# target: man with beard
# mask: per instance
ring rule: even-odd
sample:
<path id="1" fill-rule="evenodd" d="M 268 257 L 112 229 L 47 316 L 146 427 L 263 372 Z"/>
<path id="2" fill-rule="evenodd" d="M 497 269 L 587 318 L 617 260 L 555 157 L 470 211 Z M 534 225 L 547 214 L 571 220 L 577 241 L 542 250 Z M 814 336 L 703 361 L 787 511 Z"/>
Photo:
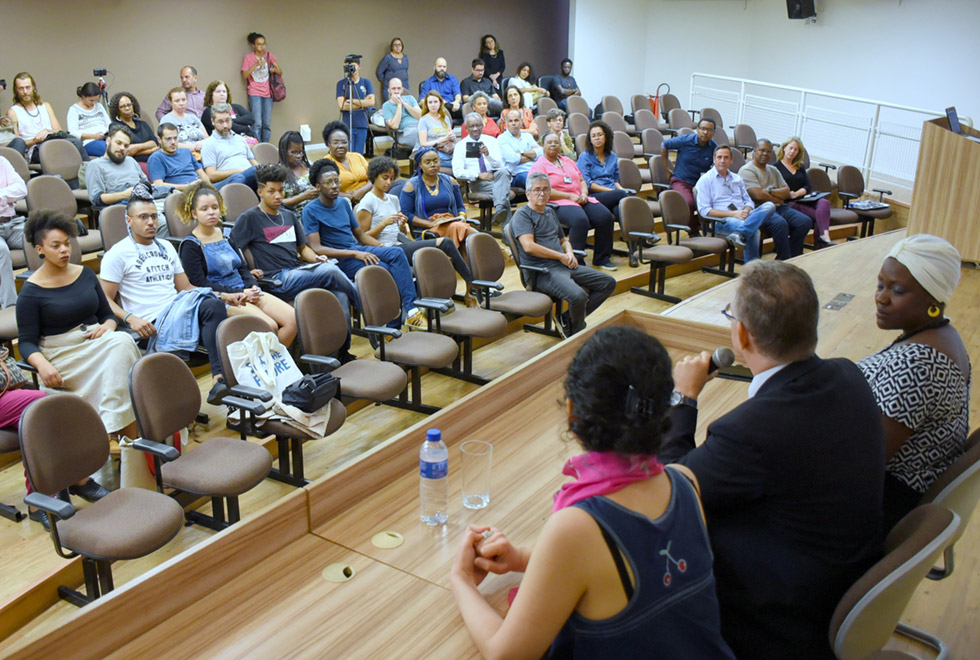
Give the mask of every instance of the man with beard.
<path id="1" fill-rule="evenodd" d="M 435 60 L 434 69 L 434 75 L 422 82 L 420 96 L 424 98 L 427 93 L 432 90 L 439 92 L 443 99 L 454 120 L 460 121 L 462 100 L 459 82 L 455 76 L 447 73 L 448 65 L 445 58 L 440 57 Z"/>
<path id="2" fill-rule="evenodd" d="M 226 103 L 219 103 L 212 106 L 212 119 L 215 131 L 203 144 L 201 154 L 201 161 L 208 179 L 219 189 L 231 182 L 244 183 L 256 191 L 255 166 L 258 164 L 244 137 L 232 133 L 231 106 Z"/>
<path id="3" fill-rule="evenodd" d="M 109 126 L 105 139 L 107 146 L 104 156 L 90 161 L 86 168 L 85 177 L 90 200 L 94 206 L 101 208 L 129 200 L 135 185 L 141 182 L 150 185 L 140 166 L 132 157 L 126 156 L 126 151 L 132 140 L 132 133 L 123 123 L 115 123 Z"/>

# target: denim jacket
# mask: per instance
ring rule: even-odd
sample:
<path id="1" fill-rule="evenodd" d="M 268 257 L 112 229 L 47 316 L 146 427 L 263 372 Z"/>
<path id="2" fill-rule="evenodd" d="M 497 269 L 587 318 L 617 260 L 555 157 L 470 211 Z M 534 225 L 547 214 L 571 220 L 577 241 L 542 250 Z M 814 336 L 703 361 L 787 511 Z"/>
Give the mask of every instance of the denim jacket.
<path id="1" fill-rule="evenodd" d="M 200 287 L 181 291 L 167 309 L 163 311 L 154 323 L 157 333 L 151 337 L 148 346 L 148 353 L 159 352 L 189 352 L 196 348 L 200 339 L 200 328 L 198 322 L 198 307 L 206 297 L 216 297 L 210 288 Z"/>

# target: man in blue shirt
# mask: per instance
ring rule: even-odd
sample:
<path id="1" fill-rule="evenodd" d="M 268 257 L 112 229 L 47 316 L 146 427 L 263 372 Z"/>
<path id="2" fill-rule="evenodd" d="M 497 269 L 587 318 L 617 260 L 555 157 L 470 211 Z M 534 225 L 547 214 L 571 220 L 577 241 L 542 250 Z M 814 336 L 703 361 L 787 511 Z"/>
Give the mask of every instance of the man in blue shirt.
<path id="1" fill-rule="evenodd" d="M 450 113 L 454 120 L 461 121 L 461 107 L 462 103 L 460 86 L 457 78 L 447 73 L 448 65 L 445 58 L 440 57 L 435 60 L 434 75 L 422 82 L 419 95 L 423 97 L 431 90 L 438 91 L 443 98 Z"/>
<path id="2" fill-rule="evenodd" d="M 715 149 L 718 145 L 712 140 L 715 129 L 715 122 L 710 119 L 702 119 L 699 123 L 695 134 L 676 137 L 663 141 L 661 154 L 667 173 L 670 177 L 671 188 L 679 192 L 684 198 L 690 209 L 690 225 L 693 235 L 699 234 L 699 220 L 696 215 L 697 210 L 692 191 L 699 179 L 712 165 Z M 676 163 L 672 164 L 667 153 L 671 150 L 677 150 Z"/>
<path id="3" fill-rule="evenodd" d="M 415 308 L 416 290 L 411 270 L 404 250 L 396 246 L 384 247 L 373 237 L 363 231 L 356 219 L 348 199 L 340 198 L 340 184 L 339 171 L 336 163 L 328 159 L 320 159 L 310 167 L 310 180 L 318 190 L 319 196 L 305 207 L 302 213 L 302 221 L 308 244 L 316 254 L 337 259 L 339 268 L 352 280 L 360 269 L 366 266 L 379 264 L 391 273 L 399 290 L 404 319 L 411 325 L 417 325 L 420 320 L 412 318 L 424 314 Z"/>
<path id="4" fill-rule="evenodd" d="M 511 110 L 506 113 L 506 124 L 507 130 L 497 138 L 502 161 L 512 175 L 511 186 L 522 188 L 526 188 L 526 180 L 527 174 L 536 160 L 543 154 L 543 149 L 535 140 L 531 134 L 521 130 L 522 122 L 521 113 L 516 110 Z"/>
<path id="5" fill-rule="evenodd" d="M 364 155 L 369 127 L 369 114 L 375 103 L 375 99 L 372 85 L 369 80 L 361 78 L 359 74 L 360 60 L 354 60 L 351 64 L 353 68 L 353 74 L 337 82 L 336 89 L 337 105 L 342 112 L 341 121 L 351 129 L 351 150 Z"/>
<path id="6" fill-rule="evenodd" d="M 418 121 L 422 113 L 417 101 L 411 94 L 406 94 L 400 78 L 393 78 L 389 81 L 388 92 L 389 100 L 384 103 L 382 107 L 383 116 L 387 126 L 396 132 L 398 143 L 414 149 L 418 143 Z"/>
<path id="7" fill-rule="evenodd" d="M 153 153 L 148 160 L 149 178 L 154 186 L 167 185 L 181 191 L 185 189 L 192 183 L 200 179 L 206 183 L 211 183 L 202 167 L 194 157 L 190 150 L 178 147 L 178 129 L 174 124 L 166 122 L 159 125 L 157 132 L 160 139 L 161 149 Z"/>

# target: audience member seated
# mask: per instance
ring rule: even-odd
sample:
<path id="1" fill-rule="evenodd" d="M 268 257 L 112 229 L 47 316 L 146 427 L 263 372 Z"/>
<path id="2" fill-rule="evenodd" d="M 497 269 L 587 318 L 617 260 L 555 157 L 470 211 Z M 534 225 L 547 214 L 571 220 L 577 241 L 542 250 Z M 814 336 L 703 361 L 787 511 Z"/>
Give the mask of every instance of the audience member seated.
<path id="1" fill-rule="evenodd" d="M 105 154 L 105 135 L 110 123 L 109 115 L 105 107 L 100 103 L 101 97 L 101 91 L 98 85 L 92 82 L 87 82 L 76 89 L 76 94 L 79 100 L 68 109 L 66 123 L 68 133 L 73 137 L 81 141 L 87 153 L 93 157 L 99 157 Z"/>
<path id="2" fill-rule="evenodd" d="M 502 112 L 498 124 L 501 135 L 506 129 L 506 118 L 510 111 L 515 111 L 519 113 L 521 120 L 521 130 L 529 133 L 536 138 L 538 137 L 538 128 L 530 108 L 525 106 L 524 98 L 519 89 L 513 86 L 509 86 L 505 93 L 506 106 Z"/>
<path id="3" fill-rule="evenodd" d="M 830 218 L 830 203 L 828 199 L 822 198 L 812 202 L 799 199 L 812 191 L 807 171 L 803 165 L 806 155 L 806 151 L 799 137 L 792 137 L 778 148 L 776 166 L 792 192 L 787 203 L 792 208 L 805 214 L 814 221 L 814 247 L 821 248 L 833 245 L 829 234 Z"/>
<path id="4" fill-rule="evenodd" d="M 375 105 L 375 98 L 371 81 L 360 78 L 360 60 L 356 59 L 351 64 L 353 68 L 353 73 L 337 82 L 336 89 L 336 97 L 338 106 L 341 111 L 341 122 L 349 128 L 351 147 L 351 151 L 361 154 L 365 153 L 367 137 L 369 132 L 370 116 Z"/>
<path id="5" fill-rule="evenodd" d="M 178 190 L 185 190 L 189 185 L 198 181 L 210 182 L 205 172 L 190 150 L 178 147 L 178 130 L 173 124 L 165 122 L 159 125 L 158 132 L 162 148 L 151 155 L 148 162 L 149 178 L 154 186 L 168 185 Z"/>
<path id="6" fill-rule="evenodd" d="M 495 212 L 493 222 L 502 226 L 510 212 L 510 196 L 511 178 L 509 170 L 504 165 L 496 138 L 483 133 L 484 125 L 484 117 L 476 112 L 471 112 L 465 117 L 466 138 L 456 144 L 452 162 L 453 174 L 457 181 L 467 181 L 471 192 L 492 195 Z M 496 126 L 492 121 L 488 125 Z"/>
<path id="7" fill-rule="evenodd" d="M 323 139 L 328 148 L 328 158 L 337 164 L 340 175 L 341 195 L 350 199 L 354 204 L 372 189 L 367 174 L 367 161 L 361 153 L 349 151 L 350 135 L 347 125 L 339 121 L 332 121 L 325 126 L 322 132 Z M 315 179 L 309 182 L 315 186 Z"/>
<path id="8" fill-rule="evenodd" d="M 502 119 L 506 119 L 506 130 L 497 140 L 504 164 L 508 169 L 512 177 L 511 185 L 516 187 L 525 188 L 527 174 L 537 159 L 543 155 L 543 149 L 535 140 L 531 134 L 522 130 L 522 123 L 521 114 L 516 110 L 505 110 Z"/>
<path id="9" fill-rule="evenodd" d="M 538 86 L 530 62 L 525 61 L 518 65 L 517 74 L 509 80 L 509 85 L 516 87 L 522 91 L 525 106 L 529 108 L 536 108 L 538 100 L 542 97 L 548 95 L 548 90 Z"/>
<path id="10" fill-rule="evenodd" d="M 265 35 L 251 31 L 246 38 L 253 51 L 244 56 L 241 67 L 241 75 L 246 84 L 246 93 L 249 99 L 250 115 L 254 118 L 249 134 L 262 142 L 269 142 L 271 138 L 271 115 L 273 102 L 270 79 L 270 74 L 282 75 L 282 71 L 275 56 L 267 51 Z M 229 97 L 224 101 L 231 103 L 229 91 Z"/>
<path id="11" fill-rule="evenodd" d="M 453 119 L 461 119 L 461 109 L 462 101 L 459 81 L 456 77 L 448 73 L 448 65 L 445 58 L 439 57 L 434 61 L 434 74 L 420 84 L 420 94 L 426 98 L 431 90 L 439 93 Z"/>
<path id="12" fill-rule="evenodd" d="M 717 144 L 713 139 L 715 124 L 712 119 L 703 119 L 698 124 L 696 133 L 663 140 L 661 154 L 663 163 L 668 175 L 671 188 L 680 193 L 687 203 L 690 210 L 690 227 L 694 236 L 700 233 L 699 220 L 696 215 L 697 211 L 693 190 L 700 177 L 711 168 Z M 676 150 L 676 162 L 672 163 L 669 157 L 669 150 Z"/>
<path id="13" fill-rule="evenodd" d="M 657 657 L 735 659 L 722 637 L 711 554 L 695 478 L 688 469 L 675 466 L 665 469 L 656 456 L 664 434 L 672 384 L 670 356 L 657 339 L 632 328 L 616 327 L 599 330 L 582 345 L 569 366 L 565 386 L 568 430 L 585 452 L 570 459 L 562 471 L 577 478 L 563 485 L 534 550 L 514 547 L 500 530 L 472 524 L 465 533 L 450 574 L 450 584 L 465 625 L 484 657 L 611 658 L 645 657 L 653 648 Z M 520 587 L 504 619 L 486 600 L 477 587 L 488 573 L 505 574 L 511 572 L 525 573 Z"/>
<path id="14" fill-rule="evenodd" d="M 464 220 L 466 211 L 458 183 L 451 177 L 440 172 L 440 157 L 434 148 L 420 146 L 414 156 L 417 173 L 402 186 L 399 201 L 401 210 L 408 218 L 410 227 L 420 230 L 425 230 L 450 239 L 458 249 L 465 244 L 466 235 L 478 233 Z"/>
<path id="15" fill-rule="evenodd" d="M 767 229 L 773 239 L 778 259 L 788 259 L 791 253 L 789 236 L 785 221 L 780 216 L 774 219 L 775 207 L 771 202 L 766 202 L 757 207 L 749 196 L 740 177 L 729 169 L 731 162 L 731 149 L 725 144 L 714 149 L 714 166 L 701 176 L 694 188 L 697 198 L 699 214 L 703 217 L 716 219 L 715 232 L 726 237 L 733 244 L 744 248 L 744 259 L 746 263 L 762 256 L 758 232 L 761 227 Z"/>
<path id="16" fill-rule="evenodd" d="M 19 427 L 20 419 L 27 407 L 35 401 L 45 396 L 45 392 L 37 389 L 19 388 L 15 389 L 8 389 L 0 395 L 0 428 L 15 429 Z M 47 517 L 47 513 L 29 506 L 29 518 L 41 523 L 46 530 L 50 530 L 50 524 Z M 30 494 L 33 490 L 25 468 L 25 484 L 27 493 Z"/>
<path id="17" fill-rule="evenodd" d="M 129 392 L 129 370 L 141 356 L 130 334 L 116 331 L 117 322 L 93 269 L 70 263 L 71 241 L 78 233 L 73 219 L 64 214 L 44 210 L 32 212 L 25 226 L 25 237 L 43 261 L 24 285 L 17 302 L 17 323 L 19 331 L 19 349 L 23 359 L 36 369 L 42 386 L 47 392 L 68 391 L 82 397 L 94 407 L 108 430 L 134 438 L 139 437 Z"/>
<path id="18" fill-rule="evenodd" d="M 203 144 L 201 151 L 201 163 L 210 181 L 219 189 L 230 183 L 244 183 L 254 190 L 257 186 L 255 178 L 255 166 L 258 164 L 245 138 L 232 132 L 232 123 L 231 106 L 226 103 L 218 103 L 211 107 L 215 131 Z"/>
<path id="19" fill-rule="evenodd" d="M 778 216 L 782 218 L 787 226 L 790 239 L 790 256 L 802 254 L 804 241 L 812 226 L 810 218 L 802 213 L 793 209 L 784 203 L 793 194 L 777 168 L 768 164 L 773 152 L 772 143 L 764 139 L 758 141 L 753 153 L 753 160 L 742 167 L 739 172 L 748 193 L 757 206 L 770 201 L 775 207 L 774 219 Z"/>
<path id="20" fill-rule="evenodd" d="M 478 91 L 473 94 L 470 98 L 471 114 L 476 113 L 480 118 L 483 126 L 482 133 L 489 137 L 496 137 L 500 135 L 501 130 L 496 122 L 488 116 L 488 110 L 489 98 L 485 93 Z M 465 138 L 469 134 L 465 120 L 461 130 L 461 137 Z"/>
<path id="21" fill-rule="evenodd" d="M 552 88 L 548 91 L 561 109 L 566 110 L 567 98 L 572 95 L 581 95 L 581 91 L 579 88 L 575 79 L 571 74 L 573 64 L 570 59 L 566 58 L 561 61 L 561 74 L 553 76 Z"/>
<path id="22" fill-rule="evenodd" d="M 83 161 L 89 160 L 89 155 L 79 140 L 65 133 L 57 119 L 50 103 L 42 101 L 35 82 L 30 73 L 20 72 L 13 78 L 14 102 L 7 112 L 10 129 L 17 137 L 6 146 L 19 150 L 30 163 L 39 163 L 39 154 L 38 145 L 48 139 L 66 139 L 72 142 L 79 152 Z"/>
<path id="23" fill-rule="evenodd" d="M 482 92 L 488 96 L 489 114 L 499 116 L 502 106 L 501 100 L 493 82 L 484 76 L 485 64 L 482 59 L 477 58 L 471 62 L 471 75 L 459 82 L 463 103 L 468 102 L 475 93 Z"/>
<path id="24" fill-rule="evenodd" d="M 613 131 L 604 121 L 593 121 L 589 128 L 589 139 L 586 151 L 579 155 L 577 165 L 588 186 L 588 190 L 598 201 L 609 209 L 618 220 L 619 216 L 619 201 L 630 194 L 620 183 L 618 158 L 612 150 Z"/>
<path id="25" fill-rule="evenodd" d="M 423 105 L 425 111 L 420 119 L 418 127 L 418 146 L 435 148 L 443 166 L 451 166 L 452 156 L 456 140 L 452 119 L 442 97 L 437 91 L 429 91 L 423 98 Z"/>
<path id="26" fill-rule="evenodd" d="M 232 103 L 231 94 L 226 83 L 220 80 L 214 80 L 208 86 L 205 93 L 205 106 L 201 118 L 202 122 L 209 134 L 214 134 L 213 113 L 213 106 L 220 104 L 228 104 L 231 108 L 232 126 L 232 133 L 250 138 L 257 142 L 253 127 L 255 123 L 252 113 L 246 108 L 239 104 Z"/>
<path id="27" fill-rule="evenodd" d="M 594 229 L 594 245 L 593 266 L 612 271 L 616 270 L 610 259 L 613 242 L 613 214 L 594 197 L 589 196 L 586 182 L 573 160 L 560 154 L 560 139 L 555 133 L 544 137 L 543 145 L 544 153 L 531 167 L 528 181 L 535 172 L 544 173 L 550 180 L 550 201 L 557 206 L 556 216 L 562 225 L 568 228 L 571 246 L 576 250 L 585 250 L 589 228 Z"/>
<path id="28" fill-rule="evenodd" d="M 141 109 L 136 97 L 127 92 L 119 92 L 112 97 L 109 104 L 109 115 L 113 122 L 121 122 L 129 128 L 133 136 L 132 141 L 125 155 L 133 157 L 137 162 L 147 163 L 150 156 L 161 148 L 149 124 L 141 119 Z"/>
<path id="29" fill-rule="evenodd" d="M 125 155 L 133 137 L 126 126 L 118 122 L 109 127 L 105 140 L 107 147 L 104 156 L 93 160 L 87 166 L 85 172 L 86 186 L 91 203 L 98 208 L 128 201 L 135 186 L 140 183 L 150 184 L 148 179 L 139 165 L 133 158 Z"/>
<path id="30" fill-rule="evenodd" d="M 297 333 L 297 322 L 293 308 L 287 303 L 273 295 L 264 293 L 258 286 L 242 256 L 222 234 L 222 219 L 227 213 L 220 193 L 205 181 L 198 181 L 186 187 L 178 202 L 177 208 L 182 222 L 195 226 L 191 233 L 181 241 L 178 252 L 188 280 L 193 286 L 210 288 L 225 303 L 227 316 L 246 314 L 262 318 L 284 346 L 290 346 Z"/>
<path id="31" fill-rule="evenodd" d="M 0 155 L 0 309 L 8 307 L 16 303 L 17 293 L 10 249 L 24 249 L 24 218 L 15 214 L 15 206 L 17 202 L 26 198 L 27 194 L 26 184 L 7 159 Z"/>
<path id="32" fill-rule="evenodd" d="M 573 252 L 573 245 L 565 235 L 554 208 L 548 205 L 552 190 L 548 174 L 533 170 L 527 177 L 528 204 L 518 209 L 509 226 L 518 244 L 522 264 L 545 268 L 548 272 L 535 274 L 535 290 L 568 302 L 568 309 L 559 320 L 559 327 L 565 338 L 586 328 L 585 318 L 602 304 L 615 291 L 616 280 L 611 276 L 580 264 Z"/>
<path id="33" fill-rule="evenodd" d="M 178 128 L 179 138 L 178 144 L 182 148 L 186 148 L 194 152 L 196 157 L 200 156 L 202 145 L 209 135 L 198 116 L 190 112 L 187 106 L 187 96 L 185 90 L 180 87 L 175 87 L 170 92 L 168 97 L 172 103 L 172 109 L 162 117 L 158 119 L 159 123 L 172 123 Z"/>
<path id="34" fill-rule="evenodd" d="M 317 189 L 309 182 L 309 171 L 310 165 L 305 148 L 305 142 L 298 131 L 286 131 L 280 139 L 279 144 L 279 164 L 287 168 L 288 175 L 283 188 L 284 199 L 281 204 L 299 215 L 307 204 L 318 196 Z"/>
<path id="35" fill-rule="evenodd" d="M 871 386 L 883 423 L 885 436 L 886 468 L 884 495 L 884 529 L 886 533 L 907 513 L 917 505 L 925 492 L 942 473 L 962 455 L 969 430 L 969 392 L 972 365 L 961 337 L 943 314 L 960 278 L 960 254 L 945 240 L 928 234 L 912 235 L 896 244 L 886 257 L 879 272 L 875 297 L 877 326 L 886 330 L 901 330 L 902 334 L 884 349 L 859 361 L 858 365 Z"/>
<path id="36" fill-rule="evenodd" d="M 0 146 L 12 148 L 19 153 L 24 154 L 27 152 L 26 144 L 23 139 L 17 136 L 14 129 L 13 123 L 8 113 L 0 108 Z"/>
<path id="37" fill-rule="evenodd" d="M 422 112 L 417 100 L 410 94 L 406 94 L 401 79 L 393 76 L 388 83 L 387 92 L 388 99 L 382 106 L 383 116 L 387 127 L 395 132 L 396 143 L 415 149 L 418 144 L 418 125 Z"/>
<path id="38" fill-rule="evenodd" d="M 181 87 L 186 93 L 186 112 L 200 118 L 203 114 L 205 93 L 197 87 L 198 74 L 194 66 L 185 66 L 180 71 Z M 173 109 L 172 89 L 162 101 L 156 110 L 155 115 L 158 122 Z"/>
<path id="39" fill-rule="evenodd" d="M 882 555 L 881 508 L 885 458 L 883 430 L 871 390 L 855 365 L 846 359 L 821 360 L 815 353 L 820 305 L 808 274 L 791 264 L 768 260 L 752 262 L 743 269 L 731 304 L 724 312 L 731 322 L 733 348 L 754 376 L 745 402 L 708 425 L 706 439 L 695 449 L 699 394 L 709 377 L 710 352 L 705 351 L 675 364 L 670 428 L 659 457 L 666 462 L 676 461 L 691 469 L 699 482 L 713 552 L 723 636 L 739 659 L 780 658 L 832 660 L 835 656 L 827 639 L 831 615 L 845 592 Z"/>
<path id="40" fill-rule="evenodd" d="M 497 42 L 496 38 L 491 34 L 486 34 L 480 39 L 479 59 L 483 60 L 485 67 L 485 75 L 492 83 L 495 91 L 499 94 L 503 80 L 503 73 L 506 67 L 506 63 L 504 53 Z"/>
<path id="41" fill-rule="evenodd" d="M 206 348 L 212 376 L 212 386 L 206 401 L 213 405 L 220 405 L 222 397 L 228 393 L 215 336 L 218 325 L 226 318 L 225 304 L 208 289 L 199 289 L 190 283 L 174 248 L 169 242 L 157 238 L 158 214 L 149 189 L 138 185 L 127 205 L 127 222 L 130 237 L 113 245 L 103 258 L 99 278 L 114 315 L 147 342 L 149 351 L 183 353 L 192 351 L 201 343 Z"/>
<path id="42" fill-rule="evenodd" d="M 301 217 L 308 244 L 315 253 L 338 260 L 337 264 L 347 277 L 354 281 L 356 273 L 365 266 L 379 264 L 391 273 L 399 291 L 404 321 L 410 325 L 422 325 L 426 313 L 415 308 L 416 290 L 411 268 L 404 252 L 398 248 L 381 246 L 379 241 L 362 230 L 356 219 L 349 201 L 340 196 L 340 175 L 335 161 L 324 158 L 314 163 L 310 171 L 310 179 L 317 189 L 319 196 L 305 207 Z"/>
<path id="43" fill-rule="evenodd" d="M 390 98 L 391 88 L 391 80 L 397 78 L 405 89 L 410 89 L 409 76 L 409 60 L 404 51 L 404 45 L 401 37 L 396 37 L 391 40 L 388 53 L 383 57 L 376 70 L 376 76 L 381 84 L 381 89 L 387 93 L 386 99 Z"/>
<path id="44" fill-rule="evenodd" d="M 407 216 L 401 212 L 399 197 L 387 193 L 399 174 L 397 164 L 390 158 L 380 156 L 371 160 L 368 167 L 368 174 L 372 184 L 372 189 L 354 209 L 358 223 L 365 234 L 377 240 L 379 245 L 401 247 L 410 264 L 415 251 L 424 247 L 435 247 L 445 253 L 450 259 L 455 269 L 467 284 L 465 298 L 467 306 L 474 307 L 477 303 L 476 298 L 469 292 L 469 285 L 473 279 L 472 272 L 456 246 L 450 239 L 443 237 L 425 240 L 414 240 Z"/>
<path id="45" fill-rule="evenodd" d="M 240 215 L 229 235 L 230 242 L 238 250 L 250 250 L 254 263 L 253 276 L 272 278 L 282 283 L 267 290 L 287 301 L 291 301 L 302 291 L 309 288 L 324 288 L 334 293 L 346 311 L 349 303 L 360 309 L 360 301 L 353 283 L 329 257 L 315 254 L 308 244 L 300 219 L 293 211 L 281 207 L 283 185 L 288 176 L 287 168 L 279 165 L 261 165 L 256 168 L 260 204 Z"/>
<path id="46" fill-rule="evenodd" d="M 565 119 L 566 113 L 562 110 L 557 108 L 553 108 L 545 115 L 549 131 L 539 137 L 539 142 L 543 145 L 544 139 L 547 135 L 552 134 L 559 136 L 561 154 L 570 158 L 576 157 L 576 152 L 574 140 L 565 129 Z"/>

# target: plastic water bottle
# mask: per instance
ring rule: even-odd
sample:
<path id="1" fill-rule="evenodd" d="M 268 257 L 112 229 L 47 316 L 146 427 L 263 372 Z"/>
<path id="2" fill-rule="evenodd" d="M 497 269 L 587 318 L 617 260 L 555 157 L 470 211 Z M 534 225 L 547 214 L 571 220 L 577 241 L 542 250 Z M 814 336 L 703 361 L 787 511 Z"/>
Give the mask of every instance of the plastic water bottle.
<path id="1" fill-rule="evenodd" d="M 426 435 L 426 440 L 423 444 L 420 451 L 420 517 L 423 522 L 430 526 L 443 525 L 448 519 L 448 507 L 449 503 L 448 484 L 448 450 L 442 439 L 440 429 L 429 429 Z"/>

